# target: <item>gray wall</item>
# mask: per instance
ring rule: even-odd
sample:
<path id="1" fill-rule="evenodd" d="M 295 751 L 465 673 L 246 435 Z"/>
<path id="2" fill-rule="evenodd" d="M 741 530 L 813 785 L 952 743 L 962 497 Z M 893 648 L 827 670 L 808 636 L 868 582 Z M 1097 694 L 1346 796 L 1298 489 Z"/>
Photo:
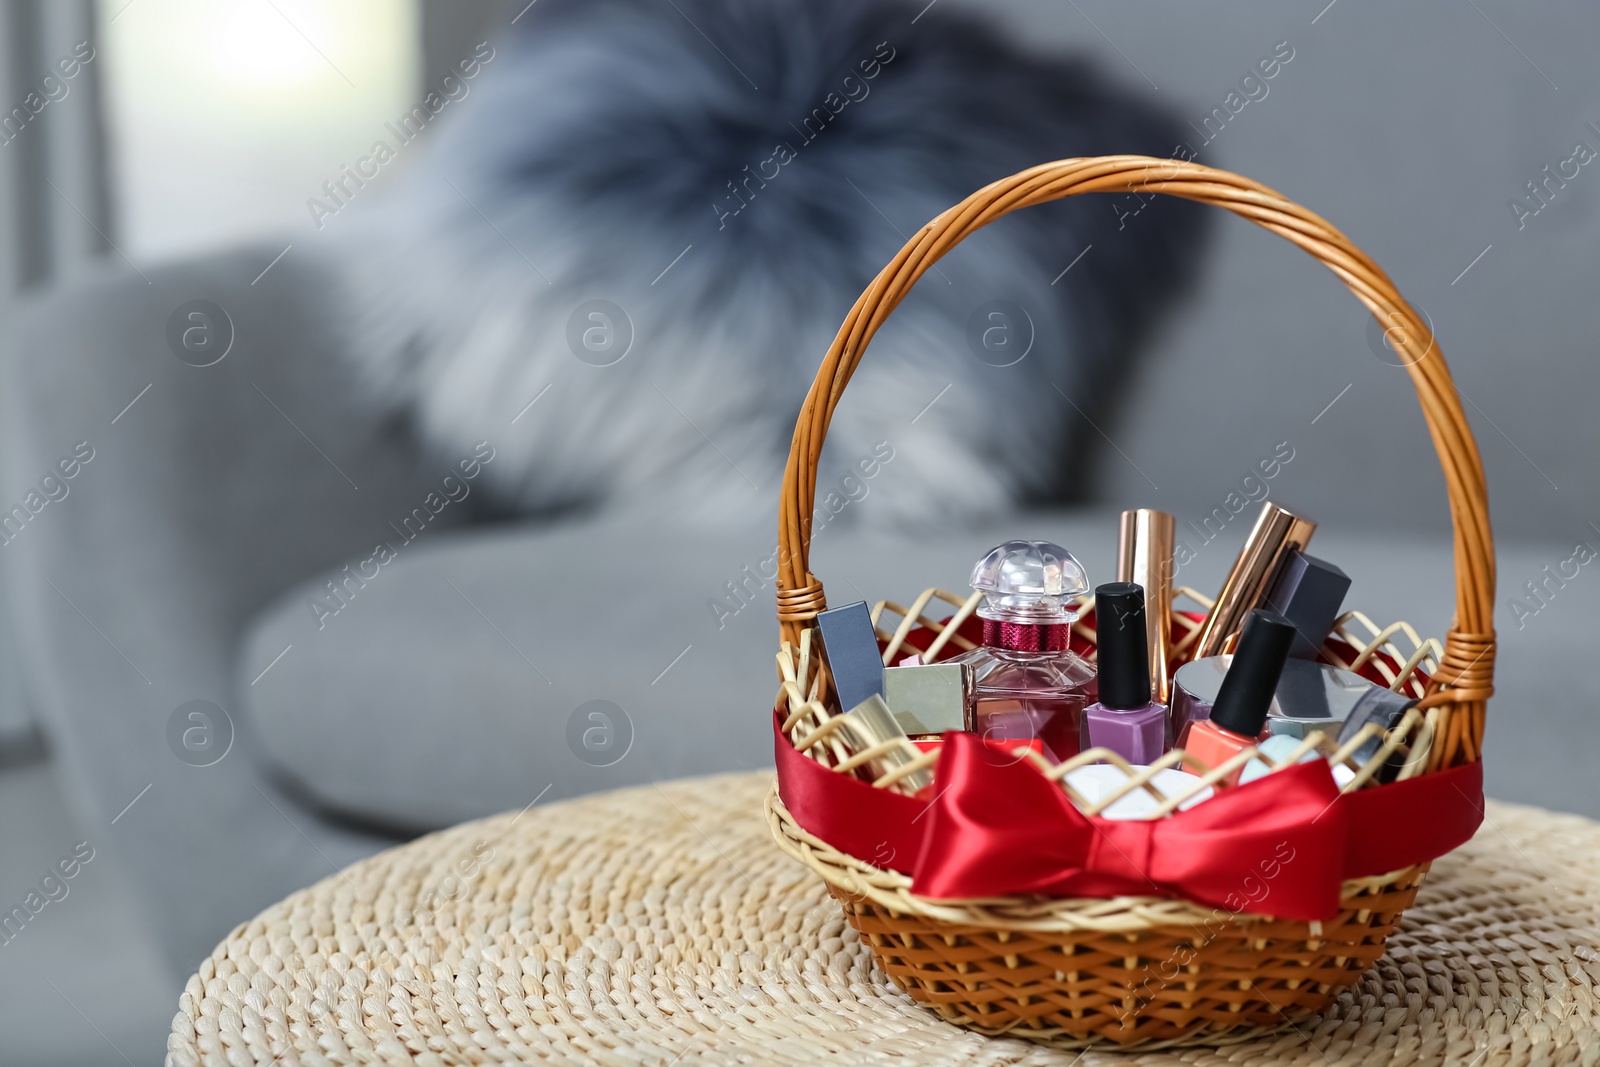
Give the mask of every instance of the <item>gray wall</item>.
<path id="1" fill-rule="evenodd" d="M 1600 426 L 1591 414 L 1600 374 L 1593 352 L 1600 316 L 1594 289 L 1600 257 L 1600 158 L 1586 166 L 1521 228 L 1506 203 L 1545 167 L 1567 159 L 1580 139 L 1599 152 L 1600 70 L 1600 7 L 1572 2 L 1521 6 L 1509 0 L 1388 4 L 1355 0 L 1210 4 L 1089 2 L 1012 0 L 966 6 L 1003 15 L 1039 45 L 1074 45 L 1099 58 L 1107 73 L 1198 123 L 1277 42 L 1289 41 L 1295 57 L 1206 146 L 1194 138 L 1200 162 L 1244 173 L 1296 199 L 1346 231 L 1433 320 L 1485 457 L 1496 529 L 1501 535 L 1571 543 L 1600 518 Z M 1333 276 L 1285 241 L 1230 216 L 1221 220 L 1196 299 L 1167 324 L 1124 409 L 1096 420 L 1126 456 L 1107 450 L 1096 495 L 1121 504 L 1144 500 L 1194 518 L 1220 504 L 1231 486 L 1279 441 L 1292 442 L 1297 456 L 1273 491 L 1324 519 L 1441 529 L 1447 520 L 1443 486 L 1408 378 L 1369 348 L 1368 314 Z M 1170 434 L 1143 432 L 1152 424 L 1182 424 L 1193 447 L 1175 447 Z M 1313 419 L 1348 385 L 1350 390 L 1313 425 Z"/>
<path id="2" fill-rule="evenodd" d="M 20 288 L 71 276 L 90 259 L 109 250 L 109 200 L 104 178 L 104 140 L 98 99 L 102 56 L 82 65 L 74 77 L 62 79 L 57 64 L 81 42 L 95 43 L 93 0 L 3 0 L 0 11 L 0 118 L 11 116 L 19 106 L 31 113 L 26 125 L 0 133 L 0 235 L 0 290 L 6 296 Z M 36 112 L 27 105 L 31 96 L 37 107 Z"/>
<path id="3" fill-rule="evenodd" d="M 109 202 L 104 177 L 104 142 L 99 101 L 100 63 L 98 56 L 63 82 L 55 65 L 81 42 L 94 40 L 93 0 L 5 0 L 0 3 L 0 119 L 10 118 L 18 107 L 30 116 L 0 134 L 0 316 L 9 316 L 11 301 L 18 290 L 71 276 L 109 249 Z M 32 746 L 31 730 L 9 623 L 0 618 L 0 760 Z"/>
<path id="4" fill-rule="evenodd" d="M 506 25 L 529 5 L 529 0 L 420 0 L 422 58 L 420 68 L 421 82 L 428 88 L 435 86 L 444 75 L 452 72 L 461 59 L 470 55 L 476 44 Z"/>

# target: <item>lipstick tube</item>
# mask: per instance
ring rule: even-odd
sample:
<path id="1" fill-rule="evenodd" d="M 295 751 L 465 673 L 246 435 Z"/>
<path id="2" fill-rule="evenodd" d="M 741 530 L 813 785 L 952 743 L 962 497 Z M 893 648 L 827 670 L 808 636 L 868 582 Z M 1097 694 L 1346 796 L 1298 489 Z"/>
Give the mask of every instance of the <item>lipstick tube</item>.
<path id="1" fill-rule="evenodd" d="M 1168 703 L 1170 688 L 1168 666 L 1172 588 L 1172 567 L 1175 539 L 1175 520 L 1171 514 L 1150 508 L 1122 511 L 1120 530 L 1117 580 L 1142 586 L 1144 594 L 1151 701 L 1164 705 Z"/>
<path id="2" fill-rule="evenodd" d="M 883 670 L 884 691 L 883 699 L 904 731 L 913 741 L 938 739 L 947 731 L 972 730 L 975 724 L 974 671 L 970 664 L 939 663 L 921 665 L 889 667 Z"/>
<path id="3" fill-rule="evenodd" d="M 907 736 L 882 697 L 874 694 L 840 717 L 844 745 L 851 755 L 860 754 L 882 743 Z M 874 781 L 914 760 L 919 753 L 907 741 L 907 745 L 890 748 L 858 768 L 858 776 L 868 781 Z M 908 794 L 913 794 L 933 783 L 935 773 L 927 767 L 913 772 L 898 781 L 895 787 Z"/>
<path id="4" fill-rule="evenodd" d="M 884 668 L 868 605 L 863 601 L 822 611 L 815 620 L 816 635 L 820 640 L 822 653 L 827 663 L 841 710 L 852 709 L 873 695 L 882 697 Z"/>
<path id="5" fill-rule="evenodd" d="M 1292 658 L 1315 660 L 1333 627 L 1352 580 L 1337 566 L 1299 551 L 1294 551 L 1287 554 L 1264 600 L 1264 605 L 1284 615 L 1296 626 L 1297 634 L 1291 653 Z"/>
<path id="6" fill-rule="evenodd" d="M 1191 657 L 1198 658 L 1222 654 L 1231 636 L 1239 631 L 1250 611 L 1260 605 L 1283 560 L 1291 549 L 1304 551 L 1317 525 L 1267 500 L 1203 625 Z"/>

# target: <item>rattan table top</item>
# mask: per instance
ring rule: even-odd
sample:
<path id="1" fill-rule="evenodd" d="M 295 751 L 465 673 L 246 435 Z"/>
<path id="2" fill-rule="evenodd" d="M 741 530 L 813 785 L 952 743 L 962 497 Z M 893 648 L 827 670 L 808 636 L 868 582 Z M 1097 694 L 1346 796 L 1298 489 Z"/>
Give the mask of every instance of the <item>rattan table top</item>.
<path id="1" fill-rule="evenodd" d="M 761 811 L 770 773 L 688 780 L 627 790 L 464 824 L 377 855 L 290 897 L 237 928 L 187 982 L 168 1044 L 171 1064 L 261 1065 L 602 1063 L 619 1065 L 722 1064 L 1073 1064 L 1081 1055 L 1019 1040 L 982 1038 L 939 1021 L 886 982 L 816 877 L 776 849 Z M 1479 1066 L 1600 1061 L 1595 989 L 1600 980 L 1600 825 L 1577 817 L 1491 802 L 1483 828 L 1469 845 L 1439 861 L 1380 964 L 1326 1015 L 1281 1034 L 1219 1049 L 1082 1054 L 1082 1063 L 1307 1064 L 1461 1063 Z"/>

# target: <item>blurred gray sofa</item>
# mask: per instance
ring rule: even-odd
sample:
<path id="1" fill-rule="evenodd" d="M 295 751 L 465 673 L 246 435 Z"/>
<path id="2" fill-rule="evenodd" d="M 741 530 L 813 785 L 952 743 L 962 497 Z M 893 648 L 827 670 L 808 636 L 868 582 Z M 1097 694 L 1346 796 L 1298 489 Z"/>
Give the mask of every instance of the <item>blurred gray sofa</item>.
<path id="1" fill-rule="evenodd" d="M 766 764 L 774 627 L 770 592 L 744 570 L 771 555 L 774 520 L 713 531 L 590 519 L 551 524 L 506 521 L 477 492 L 440 509 L 408 540 L 398 530 L 455 466 L 425 461 L 403 426 L 365 414 L 341 356 L 352 343 L 336 281 L 314 257 L 291 256 L 258 279 L 282 242 L 137 274 L 114 268 L 33 301 L 7 331 L 0 444 L 5 508 L 20 503 L 83 442 L 94 452 L 0 551 L 29 696 L 88 838 L 131 882 L 176 972 L 187 972 L 230 927 L 286 893 L 413 833 L 490 812 L 655 778 Z M 1599 545 L 1592 409 L 1600 368 L 1587 357 L 1600 306 L 1580 293 L 1593 272 L 1594 185 L 1576 187 L 1520 233 L 1503 205 L 1582 125 L 1545 96 L 1550 88 L 1469 11 L 1444 32 L 1429 12 L 1340 5 L 1324 13 L 1245 4 L 1167 16 L 1166 32 L 1140 32 L 1132 9 L 1100 21 L 1198 120 L 1275 41 L 1295 42 L 1294 64 L 1200 156 L 1267 181 L 1344 226 L 1434 316 L 1483 443 L 1502 544 L 1500 693 L 1490 707 L 1488 785 L 1494 795 L 1600 815 L 1600 785 L 1586 728 L 1598 685 L 1585 670 L 1598 578 L 1547 583 L 1580 537 Z M 1322 520 L 1316 549 L 1355 576 L 1352 601 L 1378 619 L 1408 618 L 1433 635 L 1449 625 L 1451 568 L 1440 475 L 1403 373 L 1385 362 L 1359 307 L 1326 272 L 1274 238 L 1237 223 L 1225 229 L 1201 291 L 1144 362 L 1131 403 L 1094 421 L 1106 444 L 1083 468 L 1101 506 L 898 537 L 840 523 L 818 540 L 815 568 L 835 601 L 911 596 L 927 583 L 959 587 L 975 555 L 1003 536 L 1047 536 L 1079 550 L 1097 580 L 1110 573 L 1116 508 L 1165 506 L 1183 521 L 1210 513 L 1259 457 L 1286 440 L 1297 451 L 1272 493 Z M 173 312 L 198 299 L 227 310 L 232 350 L 209 368 L 179 361 L 167 340 Z M 1578 38 L 1548 29 L 1524 41 L 1579 99 L 1596 74 Z M 1017 3 L 1006 9 L 1041 38 L 1068 38 L 1124 61 L 1054 7 Z M 1202 552 L 1180 581 L 1211 591 L 1243 533 L 1230 532 Z M 1532 618 L 1511 612 L 1527 581 L 1547 590 Z M 392 563 L 360 569 L 380 539 L 406 541 Z M 1458 137 L 1454 117 L 1464 113 L 1495 136 Z M 1403 118 L 1388 107 L 1399 96 L 1416 104 Z"/>
<path id="2" fill-rule="evenodd" d="M 250 251 L 136 277 L 114 272 L 36 303 L 16 327 L 7 366 L 6 487 L 13 497 L 86 441 L 94 456 L 2 550 L 30 693 L 88 839 L 130 876 L 176 970 L 187 970 L 231 926 L 282 895 L 410 834 L 479 815 L 625 784 L 768 762 L 773 637 L 771 589 L 750 576 L 772 552 L 772 522 L 713 532 L 590 520 L 548 525 L 496 522 L 473 495 L 450 505 L 407 543 L 395 532 L 448 473 L 421 465 L 402 428 L 362 419 L 341 366 L 334 288 L 316 267 L 284 265 L 251 287 L 261 253 Z M 1517 730 L 1491 726 L 1490 787 L 1498 794 L 1600 813 L 1600 785 L 1582 772 L 1592 757 L 1560 739 L 1579 727 L 1597 686 L 1577 670 L 1586 604 L 1577 596 L 1553 599 L 1527 633 L 1506 633 L 1499 707 L 1515 711 Z M 1000 517 L 974 528 L 923 532 L 906 539 L 838 524 L 818 538 L 816 564 L 835 601 L 909 597 L 928 583 L 960 588 L 972 559 L 1003 536 L 1048 536 L 1078 549 L 1097 577 L 1113 566 L 1113 510 Z M 1407 617 L 1434 634 L 1446 626 L 1452 591 L 1447 540 L 1381 530 L 1352 516 L 1324 515 L 1317 548 L 1357 577 L 1353 601 L 1380 620 Z M 234 350 L 211 368 L 180 363 L 165 344 L 165 318 L 197 293 L 230 311 Z M 1179 581 L 1209 591 L 1219 581 L 1242 529 L 1205 550 Z M 382 539 L 404 547 L 372 578 L 356 586 L 348 569 Z M 1505 572 L 1534 574 L 1555 556 L 1540 547 L 1503 549 Z M 1273 489 L 1285 502 L 1309 505 L 1318 493 L 1288 465 Z M 231 749 L 218 750 L 225 724 L 176 714 L 198 699 L 223 708 L 232 727 Z M 1421 485 L 1438 478 L 1430 459 L 1406 475 Z M 346 590 L 337 614 L 311 607 L 332 604 L 328 581 Z"/>

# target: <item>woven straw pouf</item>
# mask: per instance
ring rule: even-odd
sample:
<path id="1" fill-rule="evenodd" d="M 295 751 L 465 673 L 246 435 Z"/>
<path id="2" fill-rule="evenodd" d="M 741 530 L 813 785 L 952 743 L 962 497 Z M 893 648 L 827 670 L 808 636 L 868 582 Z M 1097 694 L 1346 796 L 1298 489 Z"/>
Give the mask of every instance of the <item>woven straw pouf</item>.
<path id="1" fill-rule="evenodd" d="M 677 1064 L 1092 1064 L 1114 1060 L 1155 1064 L 1459 1064 L 1479 1066 L 1600 1062 L 1595 986 L 1600 980 L 1600 824 L 1530 808 L 1492 803 L 1474 841 L 1438 862 L 1382 961 L 1326 1015 L 1291 1031 L 1226 1047 L 1125 1054 L 1057 1050 L 1019 1039 L 985 1038 L 941 1022 L 886 982 L 818 879 L 774 847 L 761 811 L 770 773 L 682 781 L 622 791 L 466 824 L 375 856 L 290 897 L 235 930 L 187 982 L 168 1044 L 171 1064 L 261 1065 L 601 1063 L 638 1067 Z"/>

